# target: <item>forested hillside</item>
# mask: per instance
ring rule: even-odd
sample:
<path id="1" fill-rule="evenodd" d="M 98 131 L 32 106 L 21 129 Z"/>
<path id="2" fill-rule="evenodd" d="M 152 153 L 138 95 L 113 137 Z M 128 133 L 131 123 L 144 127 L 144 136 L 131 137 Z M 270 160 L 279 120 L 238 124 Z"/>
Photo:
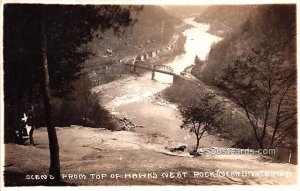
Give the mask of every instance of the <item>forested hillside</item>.
<path id="1" fill-rule="evenodd" d="M 274 5 L 272 6 L 260 6 L 253 8 L 249 17 L 237 28 L 232 33 L 228 33 L 221 42 L 212 47 L 207 60 L 206 66 L 201 73 L 197 68 L 194 68 L 193 73 L 196 77 L 200 78 L 209 84 L 222 73 L 221 71 L 234 61 L 234 59 L 241 55 L 250 53 L 252 48 L 256 48 L 264 39 L 274 42 L 288 41 L 280 49 L 285 53 L 287 58 L 291 64 L 295 65 L 296 45 L 296 40 L 294 37 L 296 24 L 295 15 L 295 6 L 289 5 L 284 6 Z M 225 19 L 227 14 L 224 13 L 224 17 Z M 235 19 L 239 19 L 238 14 Z M 219 17 L 223 18 L 221 13 Z"/>
<path id="2" fill-rule="evenodd" d="M 205 11 L 208 7 L 209 6 L 203 5 L 199 5 L 195 6 L 195 5 L 184 6 L 180 5 L 180 6 L 173 5 L 169 5 L 167 6 L 163 6 L 164 9 L 170 14 L 175 15 L 181 17 L 197 15 L 199 15 Z"/>
<path id="3" fill-rule="evenodd" d="M 133 40 L 143 43 L 143 40 L 150 39 L 155 40 L 159 43 L 167 43 L 170 39 L 175 31 L 174 29 L 175 29 L 174 25 L 182 23 L 181 22 L 181 21 L 168 13 L 161 7 L 157 6 L 144 6 L 142 12 L 138 15 L 137 19 L 138 19 L 137 23 L 133 27 L 130 35 L 135 39 Z"/>
<path id="4" fill-rule="evenodd" d="M 112 75 L 105 75 L 97 76 L 98 81 L 101 83 L 105 83 L 114 80 L 119 77 L 116 73 L 126 73 L 126 70 L 119 66 L 121 59 L 135 57 L 146 52 L 161 49 L 167 46 L 174 37 L 176 31 L 175 27 L 181 24 L 181 20 L 167 13 L 162 7 L 156 6 L 151 6 L 145 5 L 142 10 L 137 13 L 133 12 L 133 17 L 137 20 L 135 24 L 125 29 L 121 35 L 116 36 L 112 30 L 103 33 L 99 31 L 94 33 L 94 37 L 92 41 L 85 46 L 83 46 L 84 49 L 89 48 L 93 53 L 83 64 L 84 68 L 98 67 L 104 70 L 99 73 L 106 73 L 114 68 L 117 68 L 122 71 L 113 72 Z"/>
<path id="5" fill-rule="evenodd" d="M 258 6 L 250 5 L 238 6 L 234 5 L 230 5 L 224 6 L 225 5 L 220 5 L 218 6 L 211 6 L 207 8 L 204 12 L 195 19 L 197 22 L 210 24 L 211 28 L 210 27 L 210 32 L 217 35 L 222 36 L 229 32 L 232 32 L 237 28 L 248 18 L 253 9 L 254 9 Z"/>
<path id="6" fill-rule="evenodd" d="M 175 31 L 175 25 L 181 24 L 181 21 L 173 16 L 169 15 L 164 9 L 158 6 L 144 6 L 143 9 L 134 16 L 138 20 L 133 26 L 126 28 L 123 34 L 118 36 L 115 36 L 112 30 L 105 33 L 100 33 L 95 36 L 93 41 L 88 45 L 93 51 L 96 55 L 90 61 L 98 57 L 102 57 L 107 53 L 107 49 L 111 49 L 113 54 L 118 58 L 129 55 L 134 54 L 138 52 L 146 51 L 149 49 L 167 44 L 172 38 Z"/>
<path id="7" fill-rule="evenodd" d="M 266 5 L 256 7 L 252 10 L 250 16 L 237 28 L 231 33 L 227 33 L 223 40 L 213 46 L 209 54 L 204 67 L 198 66 L 194 67 L 192 73 L 198 78 L 208 84 L 216 86 L 222 90 L 225 94 L 229 98 L 239 105 L 247 116 L 250 128 L 253 128 L 257 142 L 261 148 L 266 147 L 282 147 L 289 148 L 292 152 L 296 152 L 297 116 L 296 103 L 296 9 L 295 5 Z"/>

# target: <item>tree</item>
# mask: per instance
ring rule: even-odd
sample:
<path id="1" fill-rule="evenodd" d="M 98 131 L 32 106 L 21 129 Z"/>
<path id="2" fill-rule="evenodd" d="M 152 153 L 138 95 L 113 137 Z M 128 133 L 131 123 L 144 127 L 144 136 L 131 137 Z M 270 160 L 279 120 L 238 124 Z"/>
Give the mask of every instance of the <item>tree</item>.
<path id="1" fill-rule="evenodd" d="M 202 66 L 203 63 L 197 55 L 195 57 L 194 64 L 196 65 L 201 64 Z"/>
<path id="2" fill-rule="evenodd" d="M 296 74 L 295 65 L 286 58 L 283 48 L 292 37 L 288 37 L 279 42 L 265 39 L 264 41 L 260 43 L 259 48 L 253 49 L 251 53 L 238 57 L 233 64 L 227 67 L 218 83 L 218 87 L 222 89 L 225 93 L 239 105 L 242 107 L 249 122 L 254 132 L 255 137 L 258 144 L 261 149 L 268 147 L 273 148 L 282 142 L 282 138 L 288 134 L 295 134 L 296 122 L 296 90 L 295 92 Z"/>
<path id="3" fill-rule="evenodd" d="M 208 94 L 205 94 L 201 97 L 199 102 L 194 105 L 189 106 L 185 107 L 181 106 L 179 110 L 183 118 L 181 128 L 188 129 L 190 130 L 190 132 L 194 133 L 196 138 L 196 145 L 195 149 L 196 151 L 199 147 L 200 140 L 205 132 L 207 131 L 211 131 L 215 128 L 220 127 L 222 124 L 222 117 L 221 119 L 220 115 L 222 112 L 221 106 L 220 102 L 216 103 L 213 103 L 213 97 L 215 96 L 210 93 L 206 93 Z"/>
<path id="4" fill-rule="evenodd" d="M 55 127 L 53 126 L 52 119 L 51 97 L 50 96 L 49 75 L 48 63 L 47 48 L 47 42 L 48 44 L 47 37 L 46 29 L 47 19 L 47 10 L 44 6 L 42 9 L 43 12 L 42 15 L 41 33 L 42 37 L 41 44 L 42 44 L 41 48 L 42 58 L 42 70 L 43 82 L 42 86 L 41 84 L 44 103 L 44 109 L 45 119 L 48 135 L 50 154 L 50 160 L 49 175 L 50 175 L 54 176 L 54 180 L 56 181 L 60 180 L 60 167 L 59 152 L 59 148 L 57 136 Z"/>
<path id="5" fill-rule="evenodd" d="M 13 132 L 14 127 L 17 126 L 15 122 L 26 108 L 27 103 L 38 102 L 39 98 L 43 98 L 45 119 L 45 125 L 47 126 L 51 159 L 49 173 L 55 177 L 55 180 L 60 180 L 59 148 L 54 124 L 52 123 L 51 96 L 62 97 L 67 97 L 73 89 L 72 82 L 79 79 L 81 67 L 80 64 L 92 53 L 83 45 L 93 39 L 93 33 L 102 32 L 111 28 L 116 34 L 120 34 L 123 28 L 132 24 L 136 21 L 131 18 L 131 11 L 140 9 L 140 7 L 109 5 L 94 6 L 88 5 L 63 5 L 13 4 L 5 4 L 4 9 L 4 71 L 5 107 L 5 119 L 6 137 Z"/>

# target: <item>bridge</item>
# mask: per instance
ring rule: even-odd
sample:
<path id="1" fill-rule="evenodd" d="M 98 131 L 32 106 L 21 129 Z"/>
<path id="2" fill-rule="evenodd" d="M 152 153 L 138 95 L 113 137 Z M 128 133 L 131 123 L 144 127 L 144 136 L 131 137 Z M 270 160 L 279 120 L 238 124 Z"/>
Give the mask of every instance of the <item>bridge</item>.
<path id="1" fill-rule="evenodd" d="M 152 74 L 151 79 L 154 80 L 155 78 L 155 72 L 157 72 L 165 74 L 172 75 L 173 77 L 173 83 L 178 79 L 179 75 L 175 74 L 173 68 L 169 66 L 163 65 L 155 65 L 147 63 L 143 61 L 135 61 L 130 63 L 127 62 L 123 63 L 131 68 L 129 69 L 133 68 L 133 71 L 136 72 L 136 68 L 139 68 L 147 70 L 152 71 Z"/>

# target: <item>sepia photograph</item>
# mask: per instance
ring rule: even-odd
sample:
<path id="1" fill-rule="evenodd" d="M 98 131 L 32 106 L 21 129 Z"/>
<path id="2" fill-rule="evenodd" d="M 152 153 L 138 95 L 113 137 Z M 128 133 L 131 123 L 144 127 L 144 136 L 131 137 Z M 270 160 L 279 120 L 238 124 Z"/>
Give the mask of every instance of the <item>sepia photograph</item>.
<path id="1" fill-rule="evenodd" d="M 82 3 L 18 2 L 1 2 L 2 19 L 1 110 L 1 189 L 43 186 L 168 186 L 273 185 L 298 186 L 297 76 L 297 3 L 221 4 L 188 4 L 136 2 L 112 3 Z"/>

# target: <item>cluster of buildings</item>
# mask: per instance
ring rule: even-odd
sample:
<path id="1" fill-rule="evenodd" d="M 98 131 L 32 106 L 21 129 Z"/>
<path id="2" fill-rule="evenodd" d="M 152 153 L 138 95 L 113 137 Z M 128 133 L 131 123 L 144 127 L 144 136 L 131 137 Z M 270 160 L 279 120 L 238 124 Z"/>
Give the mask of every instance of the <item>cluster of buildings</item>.
<path id="1" fill-rule="evenodd" d="M 161 54 L 166 53 L 172 50 L 176 47 L 176 43 L 178 39 L 179 36 L 175 35 L 172 42 L 168 45 L 165 47 L 155 50 L 144 52 L 135 56 L 133 56 L 125 58 L 119 60 L 119 62 L 109 62 L 100 64 L 96 63 L 90 64 L 84 66 L 83 72 L 88 73 L 88 75 L 92 80 L 98 78 L 98 74 L 104 74 L 109 73 L 107 74 L 112 74 L 116 71 L 113 70 L 112 72 L 111 68 L 117 68 L 116 64 L 119 65 L 118 67 L 120 68 L 119 64 L 126 63 L 135 63 L 135 61 L 145 61 L 149 59 L 157 57 L 157 55 Z M 106 49 L 104 55 L 110 57 L 111 57 L 114 53 L 112 49 Z"/>
<path id="2" fill-rule="evenodd" d="M 155 57 L 159 54 L 161 53 L 165 53 L 172 50 L 176 47 L 176 41 L 163 48 L 157 50 L 145 52 L 136 56 L 135 60 L 138 61 L 144 61 L 150 58 L 154 58 Z"/>

